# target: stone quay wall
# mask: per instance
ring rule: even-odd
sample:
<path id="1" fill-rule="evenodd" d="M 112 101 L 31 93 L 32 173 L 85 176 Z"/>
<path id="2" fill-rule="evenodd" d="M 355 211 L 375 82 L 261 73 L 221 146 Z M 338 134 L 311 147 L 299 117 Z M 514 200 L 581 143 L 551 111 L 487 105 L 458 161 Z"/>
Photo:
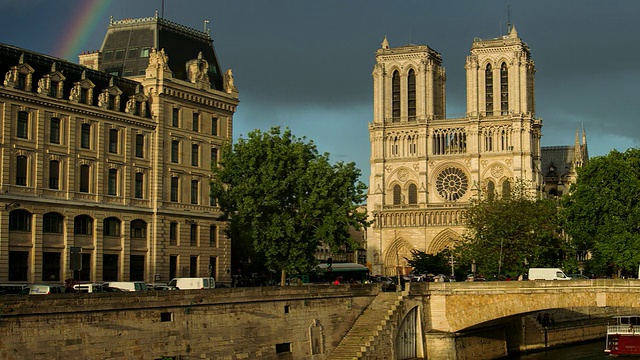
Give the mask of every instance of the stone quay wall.
<path id="1" fill-rule="evenodd" d="M 5 360 L 22 359 L 159 359 L 163 358 L 184 359 L 325 359 L 345 335 L 362 312 L 378 294 L 379 287 L 372 285 L 317 286 L 298 286 L 149 292 L 35 295 L 0 295 L 0 358 Z"/>

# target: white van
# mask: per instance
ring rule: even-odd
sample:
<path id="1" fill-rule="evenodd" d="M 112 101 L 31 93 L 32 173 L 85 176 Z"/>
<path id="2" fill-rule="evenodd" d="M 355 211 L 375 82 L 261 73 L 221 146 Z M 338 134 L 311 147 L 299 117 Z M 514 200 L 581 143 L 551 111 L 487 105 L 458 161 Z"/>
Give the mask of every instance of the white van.
<path id="1" fill-rule="evenodd" d="M 571 278 L 567 277 L 561 269 L 555 268 L 529 268 L 528 279 L 531 280 L 571 280 Z"/>
<path id="2" fill-rule="evenodd" d="M 61 293 L 65 292 L 64 286 L 60 285 L 36 284 L 32 284 L 22 290 L 20 294 L 39 295 L 43 295 Z"/>
<path id="3" fill-rule="evenodd" d="M 134 281 L 132 282 L 107 282 L 103 284 L 103 287 L 111 288 L 115 288 L 119 289 L 123 291 L 147 291 L 146 283 L 142 281 Z"/>
<path id="4" fill-rule="evenodd" d="M 95 292 L 103 292 L 103 284 L 85 283 L 87 284 L 75 284 L 73 287 L 74 290 L 78 292 L 92 293 Z"/>
<path id="5" fill-rule="evenodd" d="M 214 278 L 174 278 L 169 282 L 168 286 L 173 286 L 181 290 L 190 289 L 208 289 L 215 288 L 215 282 Z"/>

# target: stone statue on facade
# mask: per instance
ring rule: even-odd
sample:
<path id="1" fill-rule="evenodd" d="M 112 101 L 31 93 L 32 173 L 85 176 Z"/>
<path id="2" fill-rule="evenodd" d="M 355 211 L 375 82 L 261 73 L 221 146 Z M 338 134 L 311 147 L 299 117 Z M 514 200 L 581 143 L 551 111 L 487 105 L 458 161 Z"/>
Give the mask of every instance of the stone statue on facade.
<path id="1" fill-rule="evenodd" d="M 76 85 L 72 87 L 70 91 L 69 100 L 72 101 L 76 102 L 79 101 L 80 98 L 80 94 L 81 90 L 79 85 Z"/>
<path id="2" fill-rule="evenodd" d="M 229 69 L 225 72 L 224 77 L 224 91 L 228 93 L 237 92 L 237 89 L 234 84 L 234 80 L 232 72 L 232 69 Z"/>
<path id="3" fill-rule="evenodd" d="M 48 94 L 47 79 L 43 77 L 38 80 L 38 85 L 37 92 L 40 94 Z"/>
<path id="4" fill-rule="evenodd" d="M 108 104 L 108 94 L 105 90 L 104 92 L 101 92 L 98 96 L 98 107 L 103 108 L 107 108 Z"/>
<path id="5" fill-rule="evenodd" d="M 133 113 L 134 113 L 135 109 L 136 102 L 134 98 L 130 98 L 126 103 L 125 112 L 130 114 Z"/>
<path id="6" fill-rule="evenodd" d="M 14 81 L 13 80 L 13 71 L 10 70 L 5 74 L 4 85 L 5 86 L 13 85 Z"/>

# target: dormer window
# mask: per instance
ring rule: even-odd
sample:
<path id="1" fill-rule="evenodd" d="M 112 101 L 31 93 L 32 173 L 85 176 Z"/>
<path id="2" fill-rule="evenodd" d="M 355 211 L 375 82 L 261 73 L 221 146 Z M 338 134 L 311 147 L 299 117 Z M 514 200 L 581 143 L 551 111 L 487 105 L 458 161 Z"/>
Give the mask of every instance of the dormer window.
<path id="1" fill-rule="evenodd" d="M 22 90 L 26 90 L 27 81 L 27 77 L 26 74 L 19 73 L 18 75 L 17 88 L 17 89 Z"/>
<path id="2" fill-rule="evenodd" d="M 49 89 L 48 96 L 55 98 L 58 98 L 58 92 L 59 94 L 58 88 L 61 82 L 51 81 Z"/>

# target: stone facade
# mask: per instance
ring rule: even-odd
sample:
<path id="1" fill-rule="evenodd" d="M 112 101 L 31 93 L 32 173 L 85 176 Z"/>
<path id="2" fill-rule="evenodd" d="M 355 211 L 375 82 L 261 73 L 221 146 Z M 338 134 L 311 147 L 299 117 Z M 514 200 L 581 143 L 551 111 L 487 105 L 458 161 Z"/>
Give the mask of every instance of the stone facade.
<path id="1" fill-rule="evenodd" d="M 528 47 L 519 37 L 515 27 L 510 27 L 508 34 L 494 39 L 475 39 L 465 65 L 467 84 L 467 114 L 460 118 L 446 118 L 445 85 L 446 76 L 439 53 L 425 45 L 407 45 L 391 49 L 386 38 L 377 52 L 373 74 L 374 102 L 373 121 L 369 125 L 371 148 L 371 173 L 367 206 L 373 224 L 367 231 L 367 257 L 375 274 L 391 275 L 410 271 L 406 258 L 411 258 L 411 249 L 434 254 L 448 248 L 464 231 L 462 216 L 471 199 L 481 191 L 501 194 L 509 190 L 515 178 L 527 180 L 533 189 L 542 190 L 543 178 L 540 170 L 541 154 L 540 143 L 542 120 L 535 117 L 534 79 L 535 67 Z"/>
<path id="2" fill-rule="evenodd" d="M 6 76 L 0 91 L 0 120 L 2 131 L 0 149 L 0 204 L 5 205 L 0 214 L 0 282 L 58 282 L 74 276 L 85 282 L 141 280 L 167 282 L 173 277 L 213 275 L 220 282 L 230 282 L 230 242 L 224 231 L 226 224 L 218 221 L 219 209 L 209 195 L 210 168 L 217 160 L 219 147 L 232 139 L 233 115 L 238 104 L 238 92 L 233 84 L 223 84 L 219 70 L 209 34 L 156 18 L 111 21 L 109 34 L 138 29 L 157 31 L 156 42 L 165 38 L 160 29 L 171 32 L 172 39 L 188 38 L 193 48 L 155 48 L 159 44 L 147 43 L 146 51 L 142 47 L 117 49 L 136 59 L 132 63 L 146 65 L 129 78 L 114 70 L 105 73 L 99 62 L 104 60 L 104 50 L 81 55 L 82 63 L 92 62 L 90 68 L 8 45 L 0 45 L 0 71 Z M 169 55 L 191 53 L 190 63 L 169 62 Z M 82 270 L 78 270 L 75 259 L 82 259 Z M 77 250 L 82 253 L 76 258 L 70 255 Z M 199 71 L 186 72 L 189 65 Z M 207 56 L 198 55 L 198 47 Z"/>

